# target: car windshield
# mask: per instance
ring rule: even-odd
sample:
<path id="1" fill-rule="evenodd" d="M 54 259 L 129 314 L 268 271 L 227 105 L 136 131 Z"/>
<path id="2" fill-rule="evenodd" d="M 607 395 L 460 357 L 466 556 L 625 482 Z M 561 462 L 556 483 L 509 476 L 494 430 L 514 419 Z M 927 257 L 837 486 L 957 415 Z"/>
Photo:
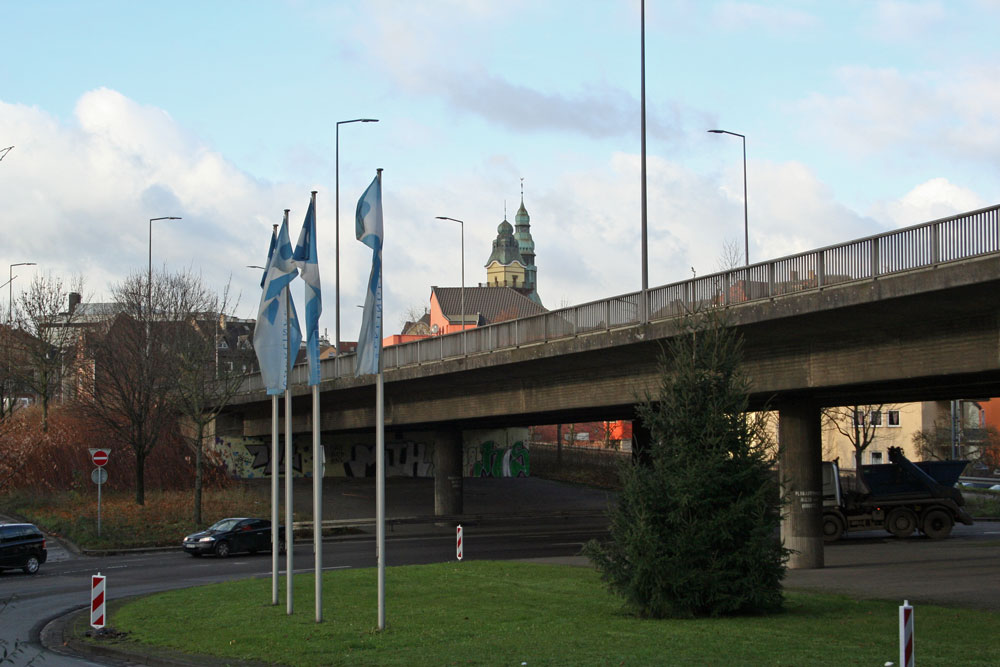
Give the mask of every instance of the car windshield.
<path id="1" fill-rule="evenodd" d="M 211 526 L 208 530 L 217 531 L 227 531 L 232 530 L 239 521 L 239 519 L 231 518 L 226 519 L 222 519 Z"/>

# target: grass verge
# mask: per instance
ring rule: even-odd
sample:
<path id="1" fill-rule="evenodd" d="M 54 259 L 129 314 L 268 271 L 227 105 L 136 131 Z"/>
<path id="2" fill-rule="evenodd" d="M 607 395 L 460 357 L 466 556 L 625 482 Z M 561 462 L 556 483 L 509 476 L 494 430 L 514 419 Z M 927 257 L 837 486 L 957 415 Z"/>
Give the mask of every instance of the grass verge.
<path id="1" fill-rule="evenodd" d="M 2 501 L 3 508 L 24 517 L 47 532 L 67 539 L 84 549 L 122 549 L 161 546 L 177 546 L 185 535 L 204 528 L 226 516 L 270 516 L 270 499 L 242 485 L 224 489 L 204 490 L 201 525 L 195 525 L 193 491 L 147 491 L 144 505 L 135 504 L 134 494 L 129 492 L 104 493 L 101 505 L 101 535 L 97 535 L 97 511 L 96 494 L 67 493 L 41 496 L 20 492 L 5 496 Z"/>
<path id="2" fill-rule="evenodd" d="M 585 568 L 512 562 L 469 561 L 454 563 L 387 568 L 386 632 L 376 632 L 376 570 L 364 569 L 335 571 L 324 574 L 324 623 L 314 623 L 313 576 L 295 576 L 295 614 L 287 617 L 284 600 L 272 607 L 270 578 L 246 580 L 158 594 L 125 603 L 109 619 L 116 630 L 130 633 L 122 646 L 159 646 L 195 654 L 218 656 L 220 663 L 248 661 L 290 665 L 880 665 L 898 658 L 898 602 L 856 601 L 842 596 L 789 592 L 785 612 L 771 616 L 689 620 L 640 620 L 624 613 L 618 600 L 607 592 L 595 571 Z M 1000 648 L 996 634 L 1000 613 L 917 605 L 915 612 L 916 654 L 921 665 L 993 665 Z"/>

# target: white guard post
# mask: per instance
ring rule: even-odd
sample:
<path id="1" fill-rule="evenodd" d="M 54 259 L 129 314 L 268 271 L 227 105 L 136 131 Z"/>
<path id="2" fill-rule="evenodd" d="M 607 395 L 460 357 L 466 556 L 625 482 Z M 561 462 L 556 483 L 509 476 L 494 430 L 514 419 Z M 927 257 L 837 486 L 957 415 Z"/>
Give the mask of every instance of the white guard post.
<path id="1" fill-rule="evenodd" d="M 456 531 L 456 555 L 458 560 L 461 561 L 463 558 L 463 527 L 459 524 Z"/>
<path id="2" fill-rule="evenodd" d="M 92 575 L 91 598 L 91 618 L 90 623 L 93 628 L 98 629 L 104 628 L 105 624 L 105 583 L 106 577 L 99 574 Z"/>
<path id="3" fill-rule="evenodd" d="M 904 599 L 904 604 L 899 607 L 899 663 L 900 667 L 914 667 L 914 643 L 913 632 L 914 626 L 913 611 L 913 607 L 909 605 L 908 601 Z"/>

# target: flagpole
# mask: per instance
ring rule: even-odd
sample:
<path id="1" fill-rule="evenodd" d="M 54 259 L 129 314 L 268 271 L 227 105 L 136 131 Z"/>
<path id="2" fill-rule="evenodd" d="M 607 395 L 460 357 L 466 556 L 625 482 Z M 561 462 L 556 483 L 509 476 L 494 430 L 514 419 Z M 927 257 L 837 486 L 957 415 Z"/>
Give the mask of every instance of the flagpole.
<path id="1" fill-rule="evenodd" d="M 286 573 L 286 613 L 290 616 L 293 612 L 293 565 L 294 539 L 292 522 L 293 492 L 292 447 L 292 412 L 289 368 L 292 364 L 293 356 L 290 343 L 290 326 L 291 306 L 290 289 L 285 287 L 285 302 L 286 324 L 285 335 L 286 357 L 284 370 L 285 380 L 285 390 L 284 394 L 285 406 L 285 497 Z M 287 229 L 289 209 L 284 209 L 284 225 Z"/>
<path id="2" fill-rule="evenodd" d="M 272 395 L 272 417 L 271 470 L 271 534 L 272 556 L 272 605 L 276 607 L 279 603 L 278 595 L 279 547 L 280 543 L 279 530 L 279 476 L 280 472 L 278 442 L 278 395 Z"/>
<path id="3" fill-rule="evenodd" d="M 321 460 L 320 431 L 319 384 L 313 384 L 312 389 L 312 411 L 313 487 L 314 550 L 315 600 L 315 622 L 322 623 L 322 503 L 323 461 Z M 311 206 L 315 216 L 315 209 L 316 191 L 311 191 Z"/>
<path id="4" fill-rule="evenodd" d="M 379 321 L 377 330 L 379 334 L 377 343 L 378 347 L 378 370 L 376 382 L 376 460 L 377 490 L 376 494 L 377 508 L 378 611 L 378 630 L 384 630 L 386 623 L 385 600 L 385 470 L 384 433 L 384 397 L 381 324 L 382 326 L 382 312 L 380 307 L 376 315 Z M 379 191 L 381 193 L 382 168 L 377 168 Z M 381 238 L 378 251 L 381 259 Z M 378 287 L 381 289 L 381 276 Z M 380 305 L 377 300 L 375 305 Z"/>

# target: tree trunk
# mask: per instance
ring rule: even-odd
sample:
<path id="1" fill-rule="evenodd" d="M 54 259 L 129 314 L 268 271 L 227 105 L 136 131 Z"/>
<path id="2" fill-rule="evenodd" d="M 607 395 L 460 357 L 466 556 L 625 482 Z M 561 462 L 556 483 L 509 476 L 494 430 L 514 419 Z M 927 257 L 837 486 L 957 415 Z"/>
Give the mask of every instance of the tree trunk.
<path id="1" fill-rule="evenodd" d="M 202 495 L 203 473 L 203 445 L 204 423 L 198 420 L 197 425 L 197 434 L 195 446 L 196 450 L 195 455 L 196 468 L 195 483 L 194 512 L 194 521 L 196 526 L 200 526 L 202 522 Z"/>
<path id="2" fill-rule="evenodd" d="M 137 450 L 136 455 L 136 504 L 140 505 L 144 505 L 144 465 L 145 455 Z"/>

